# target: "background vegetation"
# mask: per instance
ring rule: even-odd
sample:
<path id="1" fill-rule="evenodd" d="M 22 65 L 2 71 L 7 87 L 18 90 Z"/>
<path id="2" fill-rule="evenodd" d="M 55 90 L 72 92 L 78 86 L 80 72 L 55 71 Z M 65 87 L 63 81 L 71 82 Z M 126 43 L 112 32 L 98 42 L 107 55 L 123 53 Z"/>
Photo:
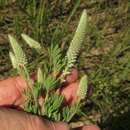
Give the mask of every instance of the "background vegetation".
<path id="1" fill-rule="evenodd" d="M 93 92 L 92 96 L 89 97 L 89 100 L 86 104 L 86 106 L 83 111 L 86 113 L 86 117 L 79 119 L 79 123 L 98 123 L 103 129 L 116 130 L 122 129 L 123 130 L 130 130 L 130 122 L 129 124 L 130 116 L 129 104 L 130 96 L 130 28 L 130 2 L 127 0 L 61 0 L 0 0 L 0 79 L 16 74 L 12 69 L 8 54 L 10 46 L 9 47 L 7 35 L 12 34 L 16 36 L 22 43 L 21 39 L 20 34 L 24 32 L 25 33 L 37 40 L 46 47 L 50 45 L 54 41 L 61 46 L 61 49 L 66 49 L 68 44 L 73 36 L 75 30 L 82 10 L 86 8 L 89 16 L 89 26 L 87 31 L 86 39 L 84 43 L 86 45 L 82 49 L 81 53 L 79 60 L 79 69 L 81 73 L 86 73 L 89 78 L 89 83 Z M 35 67 L 35 63 L 42 62 L 40 57 L 36 53 L 31 51 L 28 47 L 22 44 L 26 51 L 28 55 L 30 64 L 29 67 L 33 70 Z"/>

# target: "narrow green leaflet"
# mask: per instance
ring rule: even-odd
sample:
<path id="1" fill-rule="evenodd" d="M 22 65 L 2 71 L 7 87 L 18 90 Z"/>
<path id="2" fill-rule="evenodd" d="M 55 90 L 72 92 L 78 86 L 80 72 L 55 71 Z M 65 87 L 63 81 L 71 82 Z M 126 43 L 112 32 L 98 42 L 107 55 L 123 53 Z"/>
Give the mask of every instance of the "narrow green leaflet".
<path id="1" fill-rule="evenodd" d="M 60 118 L 58 112 L 59 114 L 59 109 L 61 106 L 63 102 L 64 98 L 64 97 L 60 95 L 53 93 L 55 94 L 51 94 L 44 102 L 42 108 L 43 106 L 43 111 L 42 111 L 44 115 L 46 115 L 53 118 L 53 117 L 58 118 Z"/>
<path id="2" fill-rule="evenodd" d="M 50 51 L 50 55 L 53 68 L 54 73 L 56 74 L 60 72 L 63 67 L 62 58 L 61 51 L 57 43 L 56 45 L 51 44 L 50 50 L 48 51 Z"/>
<path id="3" fill-rule="evenodd" d="M 59 81 L 60 80 L 50 75 L 47 75 L 49 76 L 45 79 L 43 84 L 46 89 L 47 93 L 48 92 L 53 89 L 55 89 L 55 87 L 57 87 Z"/>
<path id="4" fill-rule="evenodd" d="M 75 105 L 64 107 L 63 110 L 63 115 L 62 113 L 63 117 L 63 121 L 69 122 L 74 116 L 74 115 L 79 113 L 80 111 L 80 106 L 81 108 L 80 104 L 73 104 Z"/>

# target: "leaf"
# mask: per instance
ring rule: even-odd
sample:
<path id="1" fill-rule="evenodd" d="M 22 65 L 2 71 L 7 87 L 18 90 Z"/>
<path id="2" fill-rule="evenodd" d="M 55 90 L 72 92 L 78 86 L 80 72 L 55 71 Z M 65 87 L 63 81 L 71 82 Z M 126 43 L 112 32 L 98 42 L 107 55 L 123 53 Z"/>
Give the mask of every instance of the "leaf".
<path id="1" fill-rule="evenodd" d="M 69 18 L 68 18 L 66 23 L 68 24 L 77 10 L 78 7 L 80 6 L 81 0 L 77 0 L 75 3 L 74 7 L 69 16 Z"/>
<path id="2" fill-rule="evenodd" d="M 41 48 L 41 47 L 40 43 L 39 43 L 27 35 L 25 34 L 21 34 L 22 37 L 30 47 L 35 49 L 40 50 Z"/>
<path id="3" fill-rule="evenodd" d="M 63 102 L 64 98 L 62 95 L 60 95 L 53 93 L 55 94 L 50 94 L 50 96 L 45 100 L 43 104 L 43 109 L 42 107 L 43 111 L 42 113 L 48 116 L 49 117 L 56 118 L 54 119 L 59 118 L 57 119 L 61 118 L 58 116 L 60 116 L 59 112 L 59 108 L 60 108 Z"/>
<path id="4" fill-rule="evenodd" d="M 75 105 L 64 107 L 63 110 L 63 115 L 62 113 L 63 117 L 63 121 L 69 122 L 74 116 L 80 112 L 80 106 L 81 108 L 80 104 L 73 104 Z"/>
<path id="5" fill-rule="evenodd" d="M 41 85 L 39 83 L 35 83 L 32 90 L 33 95 L 31 95 L 35 98 L 33 99 L 38 99 L 38 98 L 40 94 L 41 89 Z"/>
<path id="6" fill-rule="evenodd" d="M 55 86 L 56 88 L 59 81 L 60 80 L 50 75 L 48 75 L 48 76 L 44 81 L 44 83 L 43 83 L 47 91 L 49 91 L 55 88 Z"/>
<path id="7" fill-rule="evenodd" d="M 56 44 L 57 45 L 51 44 L 50 50 L 48 51 L 50 51 L 50 55 L 53 68 L 54 75 L 56 75 L 60 72 L 63 67 L 62 58 L 61 51 L 58 45 Z"/>

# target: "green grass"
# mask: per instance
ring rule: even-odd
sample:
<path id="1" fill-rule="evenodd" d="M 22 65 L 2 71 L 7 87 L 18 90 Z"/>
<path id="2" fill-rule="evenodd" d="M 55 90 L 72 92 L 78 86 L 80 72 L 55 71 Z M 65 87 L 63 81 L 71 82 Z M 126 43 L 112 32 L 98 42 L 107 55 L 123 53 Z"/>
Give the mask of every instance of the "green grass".
<path id="1" fill-rule="evenodd" d="M 9 4 L 13 4 L 17 1 L 15 0 L 0 0 L 0 8 L 3 8 L 9 5 Z"/>

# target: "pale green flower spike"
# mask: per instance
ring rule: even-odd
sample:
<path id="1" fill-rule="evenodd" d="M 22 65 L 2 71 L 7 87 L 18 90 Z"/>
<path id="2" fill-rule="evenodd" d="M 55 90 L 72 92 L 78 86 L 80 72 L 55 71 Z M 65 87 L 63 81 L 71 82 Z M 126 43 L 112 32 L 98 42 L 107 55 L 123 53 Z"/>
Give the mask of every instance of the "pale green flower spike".
<path id="1" fill-rule="evenodd" d="M 16 70 L 17 66 L 17 62 L 15 57 L 13 53 L 11 52 L 9 52 L 9 57 L 10 57 L 13 68 L 15 68 Z"/>
<path id="2" fill-rule="evenodd" d="M 86 95 L 88 86 L 88 80 L 87 75 L 84 75 L 81 79 L 79 84 L 79 88 L 77 92 L 78 102 L 80 102 L 80 100 L 84 99 Z"/>
<path id="3" fill-rule="evenodd" d="M 67 52 L 67 57 L 66 55 L 67 59 L 67 65 L 64 71 L 64 74 L 67 74 L 71 69 L 74 65 L 75 63 L 79 52 L 84 39 L 87 31 L 87 13 L 85 9 L 82 14 L 80 19 L 79 24 L 76 31 L 74 36 L 70 44 L 70 46 Z"/>
<path id="4" fill-rule="evenodd" d="M 43 75 L 41 68 L 38 68 L 37 75 L 37 79 L 38 83 L 43 83 L 44 80 Z"/>
<path id="5" fill-rule="evenodd" d="M 14 61 L 17 61 L 17 65 L 20 66 L 25 66 L 27 64 L 27 60 L 26 56 L 21 47 L 17 42 L 15 38 L 10 35 L 8 35 L 10 43 L 14 53 L 14 57 L 17 59 Z M 11 55 L 12 55 L 12 54 L 11 53 Z"/>
<path id="6" fill-rule="evenodd" d="M 30 47 L 36 49 L 40 50 L 41 48 L 41 47 L 40 43 L 36 41 L 27 35 L 25 34 L 21 34 L 22 37 Z"/>

